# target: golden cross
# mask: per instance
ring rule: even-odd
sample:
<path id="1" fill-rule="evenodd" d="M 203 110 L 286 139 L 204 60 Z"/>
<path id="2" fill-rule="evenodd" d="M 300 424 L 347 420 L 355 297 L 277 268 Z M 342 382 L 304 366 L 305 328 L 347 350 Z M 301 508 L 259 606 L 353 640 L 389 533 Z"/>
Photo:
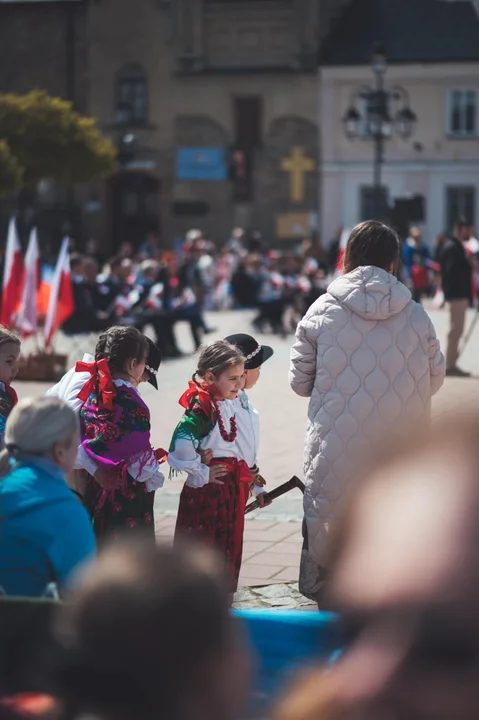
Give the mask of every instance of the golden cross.
<path id="1" fill-rule="evenodd" d="M 290 173 L 290 197 L 293 202 L 300 203 L 304 202 L 305 196 L 305 173 L 314 171 L 316 166 L 314 160 L 304 155 L 304 148 L 296 146 L 292 148 L 290 157 L 282 159 L 282 170 Z"/>

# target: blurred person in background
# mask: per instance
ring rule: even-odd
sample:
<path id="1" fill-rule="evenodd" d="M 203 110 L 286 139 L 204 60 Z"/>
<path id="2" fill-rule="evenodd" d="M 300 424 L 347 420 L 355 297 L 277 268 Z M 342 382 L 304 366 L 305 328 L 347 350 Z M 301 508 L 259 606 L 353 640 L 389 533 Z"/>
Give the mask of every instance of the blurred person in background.
<path id="1" fill-rule="evenodd" d="M 304 469 L 306 488 L 304 496 L 304 541 L 300 573 L 300 590 L 305 596 L 320 602 L 328 582 L 327 547 L 330 528 L 341 509 L 346 496 L 354 482 L 362 459 L 371 452 L 387 425 L 393 434 L 412 422 L 429 422 L 432 396 L 439 391 L 444 381 L 445 363 L 433 325 L 424 309 L 412 300 L 410 291 L 394 276 L 400 257 L 399 239 L 394 230 L 377 221 L 368 221 L 355 227 L 348 240 L 344 261 L 345 274 L 335 280 L 324 295 L 312 305 L 298 326 L 291 354 L 290 384 L 296 394 L 310 398 L 305 444 Z"/>
<path id="2" fill-rule="evenodd" d="M 457 366 L 459 355 L 459 344 L 465 328 L 466 312 L 472 301 L 473 282 L 472 271 L 472 265 L 467 253 L 465 245 L 471 236 L 471 225 L 462 217 L 457 222 L 454 229 L 454 235 L 444 243 L 439 259 L 441 270 L 441 281 L 445 302 L 449 305 L 450 327 L 447 343 L 446 358 L 446 374 L 455 377 L 469 377 L 470 373 L 464 371 Z"/>
<path id="3" fill-rule="evenodd" d="M 358 488 L 336 530 L 332 545 L 331 607 L 339 611 L 343 632 L 343 650 L 338 662 L 325 673 L 311 673 L 278 707 L 274 720 L 473 720 L 479 715 L 479 570 L 477 560 L 479 537 L 479 487 L 477 482 L 479 415 L 469 417 L 449 417 L 429 433 L 417 429 L 399 445 L 388 445 Z"/>
<path id="4" fill-rule="evenodd" d="M 86 244 L 85 252 L 86 256 L 95 259 L 98 264 L 99 270 L 103 269 L 103 266 L 105 262 L 105 257 L 100 251 L 98 241 L 90 237 Z"/>
<path id="5" fill-rule="evenodd" d="M 103 299 L 97 279 L 98 267 L 96 260 L 92 258 L 85 258 L 78 254 L 73 254 L 70 258 L 70 263 L 72 275 L 72 285 L 74 304 L 74 311 L 61 326 L 64 332 L 71 335 L 100 331 L 110 323 L 111 314 L 107 309 L 107 303 L 103 303 Z"/>
<path id="6" fill-rule="evenodd" d="M 197 303 L 195 293 L 188 283 L 185 275 L 181 270 L 177 257 L 172 253 L 167 253 L 164 257 L 165 264 L 164 271 L 165 297 L 165 309 L 169 311 L 174 322 L 184 320 L 189 322 L 193 341 L 196 349 L 198 349 L 202 341 L 202 335 L 214 332 L 214 329 L 208 327 L 201 311 Z"/>
<path id="7" fill-rule="evenodd" d="M 89 716 L 105 720 L 155 720 L 237 720 L 242 714 L 250 683 L 250 658 L 237 621 L 230 614 L 228 589 L 216 557 L 203 547 L 178 544 L 173 547 L 144 545 L 137 542 L 105 550 L 98 562 L 83 575 L 64 607 L 59 608 L 55 633 L 64 656 L 57 675 L 58 695 L 64 707 L 64 720 Z"/>
<path id="8" fill-rule="evenodd" d="M 145 241 L 141 245 L 139 249 L 139 254 L 140 260 L 145 260 L 149 259 L 158 260 L 161 253 L 160 244 L 160 238 L 156 232 L 150 231 L 147 235 Z"/>
<path id="9" fill-rule="evenodd" d="M 430 268 L 430 262 L 431 260 L 429 248 L 422 240 L 422 235 L 418 227 L 412 227 L 403 247 L 402 255 L 405 284 L 412 292 L 413 300 L 420 303 L 422 299 L 430 290 L 431 285 Z"/>
<path id="10" fill-rule="evenodd" d="M 253 326 L 260 332 L 264 332 L 265 326 L 269 326 L 274 334 L 278 334 L 284 337 L 285 332 L 283 324 L 283 315 L 285 307 L 285 301 L 284 297 L 285 287 L 285 281 L 283 276 L 280 271 L 280 258 L 278 253 L 274 251 L 269 251 L 267 259 L 262 267 L 260 277 L 261 280 L 259 288 L 257 300 L 258 308 L 258 314 L 252 322 Z"/>
<path id="11" fill-rule="evenodd" d="M 79 422 L 73 410 L 64 402 L 56 398 L 25 399 L 18 403 L 7 420 L 5 438 L 5 448 L 0 455 L 0 582 L 1 594 L 22 597 L 38 597 L 44 595 L 51 583 L 63 588 L 77 566 L 95 554 L 95 542 L 90 519 L 85 509 L 66 483 L 66 476 L 72 471 L 76 458 L 79 441 Z"/>

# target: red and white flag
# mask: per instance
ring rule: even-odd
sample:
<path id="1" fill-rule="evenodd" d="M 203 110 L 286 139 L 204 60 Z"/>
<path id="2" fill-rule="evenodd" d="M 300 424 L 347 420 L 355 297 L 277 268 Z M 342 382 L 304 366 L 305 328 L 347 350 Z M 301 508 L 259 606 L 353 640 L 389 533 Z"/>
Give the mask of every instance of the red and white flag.
<path id="1" fill-rule="evenodd" d="M 344 268 L 344 257 L 347 244 L 351 231 L 347 229 L 342 232 L 340 239 L 339 249 L 337 257 L 336 266 L 336 274 L 339 275 L 343 274 Z"/>
<path id="2" fill-rule="evenodd" d="M 16 228 L 15 220 L 12 218 L 9 225 L 6 247 L 2 295 L 2 301 L 0 317 L 0 323 L 7 327 L 13 327 L 16 311 L 21 297 L 21 293 L 23 270 L 23 261 L 21 248 Z"/>
<path id="3" fill-rule="evenodd" d="M 16 324 L 23 338 L 27 337 L 36 333 L 38 326 L 37 297 L 37 293 L 39 285 L 39 252 L 37 232 L 34 227 L 30 234 L 29 242 L 25 258 L 25 267 L 23 285 L 21 296 L 21 301 Z"/>
<path id="4" fill-rule="evenodd" d="M 73 314 L 75 307 L 73 293 L 69 254 L 69 238 L 64 238 L 60 251 L 53 277 L 44 329 L 45 346 L 49 347 L 55 332 L 65 321 L 69 317 Z"/>

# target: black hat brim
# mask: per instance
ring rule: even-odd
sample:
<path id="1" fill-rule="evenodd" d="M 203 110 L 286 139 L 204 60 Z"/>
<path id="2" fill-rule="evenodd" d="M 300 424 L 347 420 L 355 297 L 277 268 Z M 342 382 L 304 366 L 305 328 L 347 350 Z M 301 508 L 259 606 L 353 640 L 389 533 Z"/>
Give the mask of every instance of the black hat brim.
<path id="1" fill-rule="evenodd" d="M 147 364 L 151 366 L 154 370 L 158 371 L 160 367 L 162 358 L 159 350 L 156 345 L 150 338 L 146 337 L 148 344 L 149 348 L 149 352 L 147 360 Z M 148 376 L 148 383 L 152 385 L 157 391 L 158 389 L 157 375 L 146 368 L 144 369 Z"/>
<path id="2" fill-rule="evenodd" d="M 245 369 L 254 369 L 258 368 L 264 364 L 267 360 L 271 358 L 275 351 L 269 346 L 262 345 L 259 353 L 253 358 L 245 363 Z"/>
<path id="3" fill-rule="evenodd" d="M 148 382 L 150 384 L 157 390 L 158 390 L 158 386 L 157 377 L 147 370 L 146 371 L 149 377 Z"/>

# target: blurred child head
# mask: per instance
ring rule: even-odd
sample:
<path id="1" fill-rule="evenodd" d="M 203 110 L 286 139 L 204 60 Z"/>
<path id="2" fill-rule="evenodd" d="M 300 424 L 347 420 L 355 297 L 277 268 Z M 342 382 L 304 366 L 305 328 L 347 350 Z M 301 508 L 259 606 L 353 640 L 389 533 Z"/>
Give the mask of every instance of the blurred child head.
<path id="1" fill-rule="evenodd" d="M 0 326 L 0 382 L 7 386 L 11 385 L 18 371 L 18 362 L 20 354 L 21 345 L 21 341 L 16 335 L 6 328 Z"/>
<path id="2" fill-rule="evenodd" d="M 230 614 L 228 588 L 215 555 L 201 546 L 177 544 L 174 548 L 131 542 L 104 551 L 96 564 L 86 571 L 65 607 L 59 609 L 57 635 L 67 658 L 61 670 L 60 683 L 64 695 L 62 699 L 73 717 L 90 715 L 109 720 L 152 720 L 156 718 L 180 718 L 184 720 L 236 720 L 240 715 L 249 682 L 249 659 L 236 622 Z"/>
<path id="3" fill-rule="evenodd" d="M 0 455 L 0 476 L 8 472 L 9 459 L 24 454 L 47 458 L 60 468 L 66 474 L 71 473 L 76 459 L 79 441 L 79 423 L 77 415 L 65 402 L 57 398 L 42 397 L 21 400 L 13 409 L 7 420 L 5 434 L 5 449 Z"/>

